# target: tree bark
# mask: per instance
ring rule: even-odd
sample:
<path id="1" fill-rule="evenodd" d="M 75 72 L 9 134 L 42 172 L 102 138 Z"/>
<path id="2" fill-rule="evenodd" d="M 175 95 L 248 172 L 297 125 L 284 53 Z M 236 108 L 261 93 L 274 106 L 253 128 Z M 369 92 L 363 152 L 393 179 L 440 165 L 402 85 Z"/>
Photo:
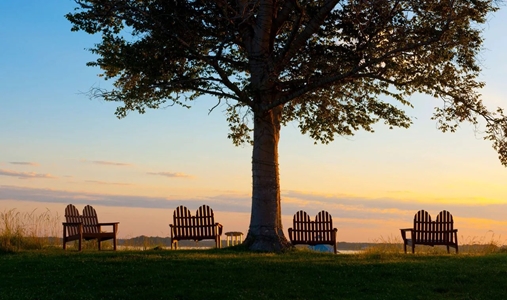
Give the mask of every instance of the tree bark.
<path id="1" fill-rule="evenodd" d="M 280 123 L 282 112 L 282 106 L 279 106 L 267 112 L 254 112 L 254 141 L 252 159 L 252 167 L 253 185 L 250 227 L 245 242 L 250 250 L 276 252 L 289 248 L 291 245 L 284 235 L 281 217 L 281 203 L 278 158 L 278 147 L 280 132 Z"/>

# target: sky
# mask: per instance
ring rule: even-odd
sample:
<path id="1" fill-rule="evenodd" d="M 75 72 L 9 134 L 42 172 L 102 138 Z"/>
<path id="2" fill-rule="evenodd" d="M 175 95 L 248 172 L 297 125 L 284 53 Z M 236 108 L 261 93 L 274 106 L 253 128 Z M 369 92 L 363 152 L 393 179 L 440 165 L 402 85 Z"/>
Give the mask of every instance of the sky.
<path id="1" fill-rule="evenodd" d="M 142 235 L 168 237 L 174 209 L 181 204 L 195 212 L 201 204 L 209 204 L 225 231 L 248 231 L 251 202 L 251 146 L 235 147 L 227 137 L 228 129 L 223 105 L 208 113 L 218 101 L 208 95 L 192 103 L 192 108 L 170 107 L 148 111 L 143 116 L 133 112 L 120 121 L 114 114 L 117 104 L 88 98 L 85 93 L 92 87 L 108 88 L 113 84 L 98 77 L 100 69 L 85 66 L 96 57 L 87 50 L 99 41 L 99 37 L 70 31 L 71 25 L 63 16 L 76 7 L 72 0 L 0 0 L 0 213 L 14 212 L 42 214 L 48 212 L 63 222 L 64 207 L 71 202 L 81 211 L 86 204 L 95 206 L 100 222 L 119 222 L 119 238 L 127 238 Z M 408 129 L 389 129 L 381 125 L 375 127 L 375 133 L 358 132 L 353 137 L 338 137 L 328 145 L 315 145 L 312 139 L 300 133 L 295 123 L 282 128 L 279 150 L 283 229 L 291 227 L 292 217 L 298 210 L 306 210 L 312 218 L 321 210 L 329 211 L 338 230 L 338 240 L 348 242 L 372 242 L 400 240 L 399 228 L 411 228 L 414 215 L 419 209 L 426 209 L 434 219 L 442 209 L 453 213 L 460 243 L 494 240 L 503 244 L 507 235 L 507 169 L 501 165 L 489 141 L 484 141 L 479 131 L 469 124 L 462 124 L 457 133 L 441 133 L 430 118 L 439 101 L 428 96 L 415 95 L 410 98 L 415 107 L 406 111 L 415 123 Z M 479 57 L 483 69 L 480 79 L 487 84 L 481 91 L 483 101 L 492 110 L 499 106 L 507 109 L 507 91 L 504 84 L 507 73 L 507 58 L 504 53 L 507 46 L 507 7 L 502 7 L 484 26 L 484 48 Z"/>

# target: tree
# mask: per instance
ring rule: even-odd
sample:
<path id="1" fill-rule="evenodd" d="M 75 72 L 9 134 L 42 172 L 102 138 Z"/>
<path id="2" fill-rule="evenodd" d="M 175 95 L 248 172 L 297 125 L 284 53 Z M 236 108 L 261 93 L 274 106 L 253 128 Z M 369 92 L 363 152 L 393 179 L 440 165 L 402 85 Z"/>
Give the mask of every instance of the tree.
<path id="1" fill-rule="evenodd" d="M 479 126 L 480 119 L 485 125 L 484 138 L 492 141 L 502 163 L 507 166 L 506 119 L 501 109 L 491 112 L 481 102 L 479 90 L 485 84 L 477 80 L 480 69 L 477 58 L 482 42 L 480 25 L 485 23 L 488 15 L 499 8 L 494 0 L 180 0 L 75 0 L 77 7 L 75 12 L 66 15 L 74 31 L 82 30 L 90 34 L 101 34 L 102 39 L 91 51 L 99 57 L 88 65 L 101 67 L 103 78 L 114 80 L 114 88 L 110 90 L 91 89 L 91 96 L 122 103 L 115 113 L 121 119 L 130 111 L 144 113 L 147 108 L 155 109 L 168 103 L 186 106 L 201 95 L 212 95 L 227 105 L 226 114 L 230 129 L 229 137 L 236 144 L 253 143 L 252 165 L 253 183 L 250 228 L 245 242 L 251 250 L 278 251 L 290 246 L 282 232 L 278 155 L 278 144 L 281 126 L 296 121 L 302 133 L 307 134 L 317 142 L 328 143 L 337 135 L 352 135 L 358 130 L 373 131 L 372 125 L 380 121 L 391 127 L 410 127 L 411 119 L 404 113 L 403 106 L 412 106 L 408 98 L 415 93 L 429 94 L 442 100 L 443 106 L 435 109 L 434 118 L 442 131 L 454 131 L 464 120 Z"/>

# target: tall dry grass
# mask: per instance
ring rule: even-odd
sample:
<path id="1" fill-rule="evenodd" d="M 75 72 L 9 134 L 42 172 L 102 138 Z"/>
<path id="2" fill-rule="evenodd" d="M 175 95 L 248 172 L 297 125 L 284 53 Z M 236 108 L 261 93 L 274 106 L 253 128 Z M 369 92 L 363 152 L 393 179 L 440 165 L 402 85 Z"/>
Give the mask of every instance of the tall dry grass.
<path id="1" fill-rule="evenodd" d="M 42 249 L 46 247 L 55 246 L 59 243 L 59 237 L 61 234 L 60 217 L 58 213 L 54 214 L 48 210 L 39 213 L 36 209 L 30 212 L 20 212 L 15 209 L 0 211 L 0 251 L 5 252 L 10 252 L 22 250 Z"/>
<path id="2" fill-rule="evenodd" d="M 506 252 L 505 243 L 501 240 L 501 236 L 497 237 L 493 231 L 489 230 L 484 236 L 478 237 L 461 237 L 462 242 L 463 240 L 463 245 L 460 246 L 460 252 L 462 251 L 467 254 L 485 254 L 501 252 Z"/>

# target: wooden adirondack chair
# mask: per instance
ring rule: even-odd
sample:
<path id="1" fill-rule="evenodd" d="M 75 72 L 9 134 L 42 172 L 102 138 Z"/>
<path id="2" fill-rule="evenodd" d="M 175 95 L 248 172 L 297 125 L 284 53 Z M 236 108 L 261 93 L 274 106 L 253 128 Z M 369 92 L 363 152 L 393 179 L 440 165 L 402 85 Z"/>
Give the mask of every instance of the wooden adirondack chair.
<path id="1" fill-rule="evenodd" d="M 411 246 L 413 254 L 415 251 L 415 244 L 432 246 L 439 245 L 443 245 L 447 246 L 447 252 L 450 253 L 450 247 L 455 248 L 457 254 L 458 252 L 458 246 L 457 229 L 454 229 L 454 224 L 452 215 L 446 210 L 440 212 L 436 220 L 432 222 L 430 214 L 424 210 L 419 210 L 414 217 L 414 227 L 412 228 L 401 229 L 401 233 L 404 244 L 404 252 L 407 253 L 407 245 Z M 407 232 L 411 232 L 411 238 L 407 238 Z"/>
<path id="2" fill-rule="evenodd" d="M 83 210 L 82 221 L 83 219 L 83 238 L 86 240 L 96 239 L 98 244 L 98 250 L 101 250 L 101 241 L 112 239 L 113 241 L 113 249 L 116 250 L 117 248 L 117 236 L 118 226 L 119 222 L 99 223 L 96 211 L 92 206 L 86 205 Z M 113 231 L 102 231 L 102 226 L 111 226 Z"/>
<path id="3" fill-rule="evenodd" d="M 221 240 L 220 240 L 223 228 L 221 224 L 214 221 L 214 215 L 213 211 L 209 206 L 205 205 L 200 206 L 197 211 L 195 216 L 192 216 L 187 207 L 180 205 L 182 206 L 177 207 L 173 214 L 173 224 L 169 225 L 171 229 L 171 250 L 174 246 L 176 250 L 178 246 L 178 241 L 183 240 L 191 240 L 198 241 L 206 239 L 211 239 L 215 240 L 216 246 L 217 248 L 221 248 Z"/>
<path id="4" fill-rule="evenodd" d="M 293 227 L 288 229 L 289 237 L 290 240 L 293 245 L 300 244 L 314 245 L 325 244 L 333 245 L 334 253 L 337 253 L 337 243 L 336 241 L 337 229 L 333 228 L 332 217 L 327 211 L 322 211 L 318 213 L 314 221 L 311 220 L 307 213 L 301 210 L 296 213 L 293 218 Z"/>
<path id="5" fill-rule="evenodd" d="M 66 243 L 70 241 L 78 240 L 79 242 L 78 250 L 81 251 L 83 234 L 83 226 L 81 217 L 79 212 L 73 204 L 69 204 L 65 209 L 65 216 L 66 222 L 62 223 L 63 225 L 63 249 L 66 250 Z"/>
<path id="6" fill-rule="evenodd" d="M 113 247 L 115 251 L 117 248 L 117 239 L 116 239 L 118 228 L 118 222 L 108 223 L 99 223 L 95 209 L 87 204 L 83 211 L 83 215 L 80 215 L 79 212 L 74 205 L 70 204 L 65 208 L 65 214 L 66 222 L 63 223 L 63 249 L 66 249 L 66 243 L 70 241 L 78 240 L 79 244 L 78 249 L 80 252 L 82 249 L 82 239 L 86 240 L 97 239 L 98 243 L 98 249 L 101 250 L 101 241 L 113 239 Z M 102 226 L 112 226 L 112 232 L 106 232 L 102 231 Z"/>

